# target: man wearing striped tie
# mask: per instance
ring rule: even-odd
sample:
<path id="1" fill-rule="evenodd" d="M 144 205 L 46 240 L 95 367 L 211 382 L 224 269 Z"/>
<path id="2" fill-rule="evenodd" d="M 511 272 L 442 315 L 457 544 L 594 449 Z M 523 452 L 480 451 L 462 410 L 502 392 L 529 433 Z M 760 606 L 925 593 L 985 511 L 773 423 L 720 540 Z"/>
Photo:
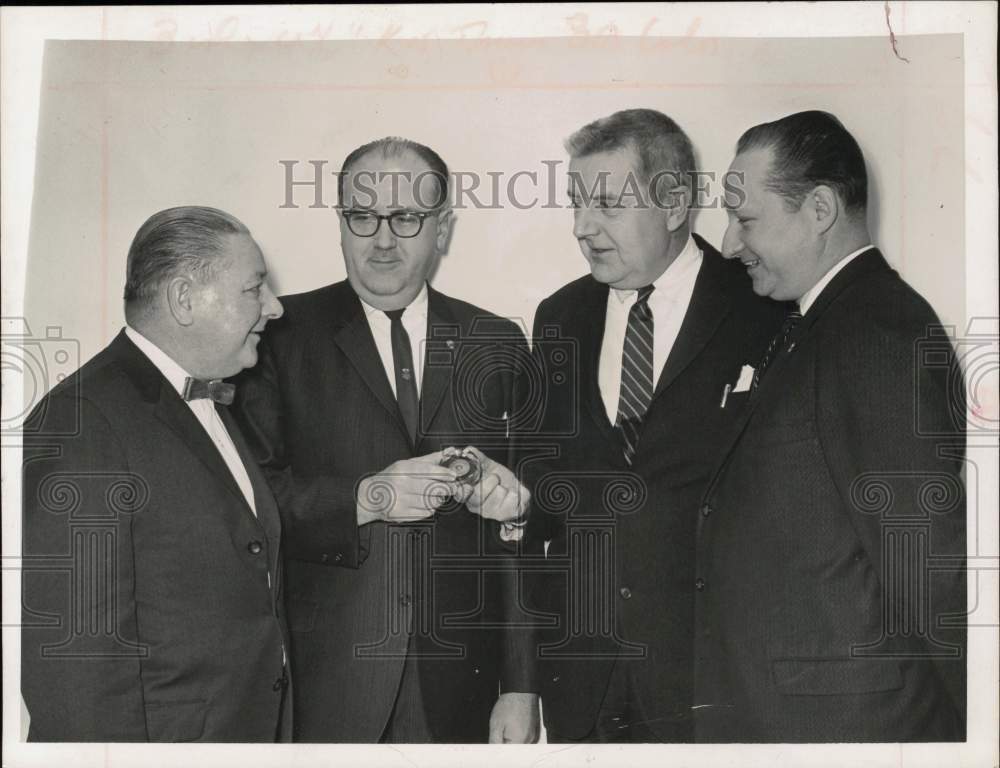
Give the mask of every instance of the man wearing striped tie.
<path id="1" fill-rule="evenodd" d="M 693 609 L 695 592 L 694 539 L 698 503 L 726 433 L 749 399 L 751 375 L 781 321 L 780 305 L 754 296 L 748 276 L 690 229 L 697 177 L 692 142 L 671 118 L 651 109 L 630 109 L 590 123 L 569 137 L 569 194 L 574 211 L 573 233 L 591 271 L 541 302 L 535 317 L 535 351 L 550 383 L 539 431 L 524 442 L 540 460 L 524 459 L 535 505 L 526 542 L 538 557 L 548 541 L 546 560 L 535 562 L 530 595 L 532 609 L 557 617 L 541 634 L 538 651 L 549 742 L 691 741 Z M 576 351 L 575 356 L 547 356 L 548 340 L 558 338 Z"/>

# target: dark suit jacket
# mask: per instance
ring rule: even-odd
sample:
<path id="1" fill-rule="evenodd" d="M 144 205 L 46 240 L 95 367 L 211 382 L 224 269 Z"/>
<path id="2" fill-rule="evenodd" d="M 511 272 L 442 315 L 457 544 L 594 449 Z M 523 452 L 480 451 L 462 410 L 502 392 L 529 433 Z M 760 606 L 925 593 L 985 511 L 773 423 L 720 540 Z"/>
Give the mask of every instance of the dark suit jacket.
<path id="1" fill-rule="evenodd" d="M 545 575 L 536 581 L 532 606 L 540 624 L 552 623 L 542 634 L 541 658 L 543 707 L 547 729 L 569 738 L 583 738 L 593 727 L 616 656 L 632 666 L 640 682 L 639 696 L 651 728 L 665 741 L 690 740 L 695 518 L 700 498 L 726 434 L 747 402 L 747 393 L 730 394 L 721 408 L 724 385 L 736 385 L 743 364 L 755 365 L 780 321 L 780 306 L 757 298 L 740 263 L 726 263 L 714 248 L 698 237 L 704 258 L 681 330 L 656 384 L 632 468 L 625 465 L 621 438 L 608 419 L 598 386 L 598 370 L 609 289 L 588 275 L 572 282 L 541 303 L 535 318 L 535 351 L 549 381 L 544 419 L 539 436 L 525 441 L 524 467 L 534 494 L 529 549 L 541 539 L 550 539 Z M 552 458 L 531 458 L 527 453 L 543 454 L 548 449 Z M 560 344 L 569 345 L 563 354 L 556 353 Z"/>
<path id="2" fill-rule="evenodd" d="M 253 514 L 208 434 L 177 392 L 123 331 L 107 348 L 50 392 L 25 423 L 22 693 L 31 718 L 29 741 L 259 741 L 290 740 L 290 725 L 279 735 L 284 622 L 280 614 L 280 520 L 266 482 L 251 460 L 246 464 L 254 489 L 257 518 Z M 224 408 L 219 409 L 236 445 L 242 446 L 239 430 Z"/>
<path id="3" fill-rule="evenodd" d="M 285 316 L 270 324 L 261 345 L 261 363 L 246 374 L 238 389 L 240 419 L 278 498 L 286 536 L 289 614 L 296 674 L 296 740 L 326 742 L 377 742 L 392 711 L 406 655 L 416 655 L 428 723 L 436 742 L 486 742 L 490 712 L 501 684 L 506 691 L 532 691 L 530 670 L 515 663 L 528 652 L 506 647 L 515 635 L 501 631 L 505 601 L 515 598 L 502 564 L 510 557 L 495 524 L 454 505 L 423 522 L 411 524 L 356 523 L 356 488 L 360 480 L 400 460 L 450 446 L 473 444 L 508 464 L 504 411 L 509 411 L 514 375 L 510 360 L 528 355 L 523 333 L 512 323 L 429 289 L 429 329 L 420 401 L 421 437 L 412 447 L 360 301 L 347 281 L 283 299 Z"/>
<path id="4" fill-rule="evenodd" d="M 940 321 L 874 248 L 856 258 L 833 279 L 806 314 L 789 353 L 780 355 L 769 369 L 704 498 L 697 539 L 697 566 L 702 585 L 696 603 L 696 736 L 698 741 L 894 741 L 963 739 L 964 723 L 965 504 L 960 469 L 964 447 L 964 401 L 949 339 L 929 332 Z"/>

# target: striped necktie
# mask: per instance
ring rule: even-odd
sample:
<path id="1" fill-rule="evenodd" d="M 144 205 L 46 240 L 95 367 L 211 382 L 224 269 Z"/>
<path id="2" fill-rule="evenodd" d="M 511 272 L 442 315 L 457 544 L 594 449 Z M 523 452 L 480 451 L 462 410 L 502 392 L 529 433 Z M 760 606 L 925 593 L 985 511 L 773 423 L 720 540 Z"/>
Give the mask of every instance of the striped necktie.
<path id="1" fill-rule="evenodd" d="M 636 302 L 630 309 L 622 357 L 622 369 L 620 393 L 616 424 L 624 439 L 624 456 L 627 464 L 631 467 L 638 445 L 640 425 L 651 403 L 653 391 L 653 355 L 654 321 L 648 300 L 655 286 L 649 285 L 638 290 Z"/>
<path id="2" fill-rule="evenodd" d="M 781 327 L 772 339 L 754 374 L 751 387 L 751 393 L 756 391 L 764 374 L 776 357 L 784 352 L 791 338 L 792 334 L 802 319 L 802 315 L 796 303 L 793 309 L 787 314 Z"/>

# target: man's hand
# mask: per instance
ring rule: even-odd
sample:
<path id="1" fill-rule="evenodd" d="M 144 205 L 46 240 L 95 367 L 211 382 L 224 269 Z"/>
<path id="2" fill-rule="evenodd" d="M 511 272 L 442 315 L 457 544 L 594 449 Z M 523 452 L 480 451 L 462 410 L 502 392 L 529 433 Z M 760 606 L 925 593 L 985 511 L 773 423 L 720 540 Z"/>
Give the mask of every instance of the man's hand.
<path id="1" fill-rule="evenodd" d="M 516 743 L 520 744 L 537 743 L 540 733 L 538 694 L 510 692 L 512 693 L 501 693 L 491 712 L 489 728 L 489 743 Z"/>
<path id="2" fill-rule="evenodd" d="M 477 449 L 471 446 L 464 450 L 474 453 L 480 463 L 482 471 L 480 480 L 471 488 L 471 492 L 464 501 L 470 511 L 484 518 L 505 522 L 519 520 L 526 513 L 530 499 L 530 492 L 521 485 L 511 470 L 502 464 L 491 459 Z"/>
<path id="3" fill-rule="evenodd" d="M 454 471 L 440 465 L 441 451 L 424 456 L 397 461 L 378 474 L 363 479 L 358 485 L 357 518 L 358 526 L 378 520 L 390 522 L 412 522 L 430 517 L 452 496 L 462 501 L 469 491 L 456 483 Z"/>

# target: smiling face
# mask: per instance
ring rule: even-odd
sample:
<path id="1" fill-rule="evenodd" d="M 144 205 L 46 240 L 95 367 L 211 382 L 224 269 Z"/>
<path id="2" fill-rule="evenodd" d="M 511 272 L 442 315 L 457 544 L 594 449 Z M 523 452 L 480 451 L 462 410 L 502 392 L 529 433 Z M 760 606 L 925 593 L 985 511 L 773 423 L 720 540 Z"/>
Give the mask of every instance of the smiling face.
<path id="1" fill-rule="evenodd" d="M 260 334 L 269 320 L 279 318 L 283 312 L 282 306 L 266 282 L 267 269 L 259 247 L 250 236 L 243 234 L 224 235 L 224 245 L 215 258 L 219 260 L 213 278 L 192 286 L 192 323 L 187 341 L 192 360 L 190 374 L 203 378 L 225 378 L 255 365 Z"/>
<path id="2" fill-rule="evenodd" d="M 349 282 L 359 296 L 370 305 L 382 310 L 401 309 L 413 301 L 434 269 L 438 256 L 446 247 L 451 221 L 451 210 L 445 209 L 425 217 L 419 234 L 413 237 L 399 237 L 391 229 L 387 220 L 381 220 L 374 236 L 364 237 L 354 234 L 340 210 L 341 242 Z M 344 209 L 386 215 L 395 211 L 433 212 L 437 180 L 430 175 L 431 169 L 411 151 L 387 158 L 376 151 L 362 157 L 348 170 L 344 180 Z"/>
<path id="3" fill-rule="evenodd" d="M 729 223 L 723 240 L 722 253 L 725 258 L 739 258 L 746 266 L 756 294 L 781 301 L 798 300 L 821 278 L 827 268 L 821 263 L 822 245 L 817 234 L 813 209 L 804 203 L 797 211 L 789 211 L 785 198 L 766 187 L 772 163 L 772 149 L 750 150 L 735 157 L 726 178 L 726 186 Z"/>
<path id="4" fill-rule="evenodd" d="M 633 149 L 597 153 L 571 159 L 569 170 L 570 187 L 568 192 L 574 209 L 574 234 L 596 280 L 618 289 L 636 289 L 651 283 L 665 270 L 675 256 L 667 211 L 651 203 L 647 184 L 639 182 Z"/>

